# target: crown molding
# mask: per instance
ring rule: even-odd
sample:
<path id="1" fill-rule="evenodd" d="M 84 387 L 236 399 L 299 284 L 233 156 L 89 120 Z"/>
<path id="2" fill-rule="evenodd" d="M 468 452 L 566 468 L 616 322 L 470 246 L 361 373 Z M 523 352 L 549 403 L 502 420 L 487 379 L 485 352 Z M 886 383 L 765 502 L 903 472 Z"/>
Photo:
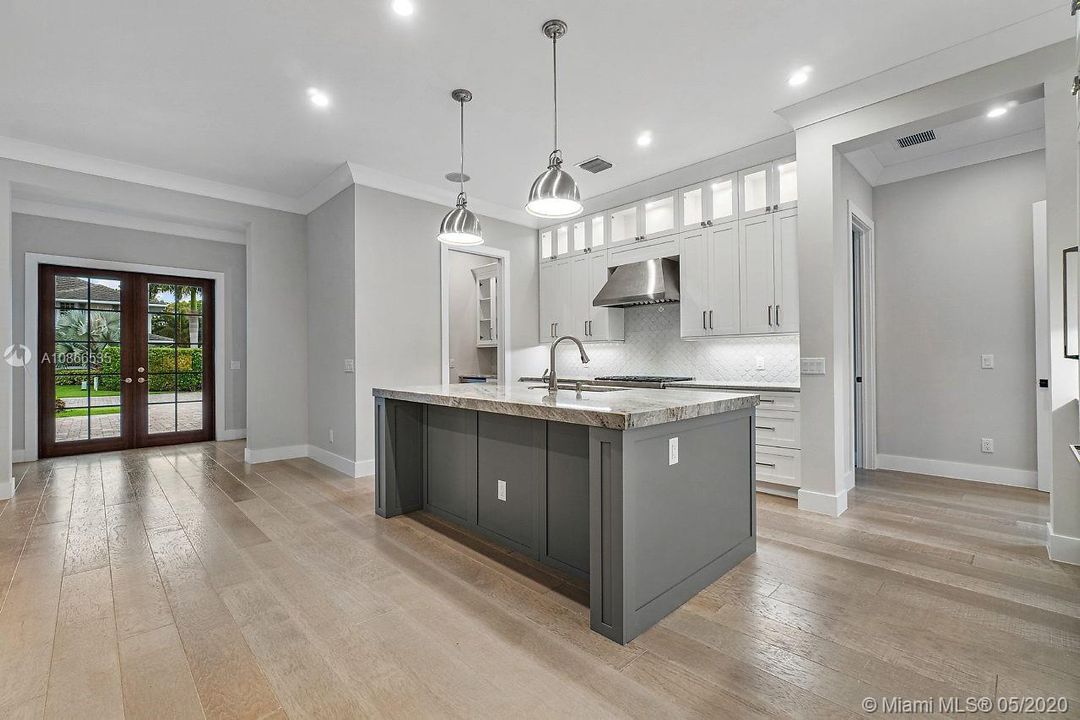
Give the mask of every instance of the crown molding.
<path id="1" fill-rule="evenodd" d="M 1028 131 L 904 162 L 885 166 L 873 181 L 867 179 L 870 184 L 876 187 L 974 165 L 993 161 L 1040 150 L 1045 148 L 1045 136 L 1043 128 Z"/>
<path id="2" fill-rule="evenodd" d="M 298 199 L 245 187 L 223 183 L 174 172 L 139 165 L 12 138 L 0 136 L 0 158 L 23 162 L 154 187 L 231 202 L 294 213 L 303 213 Z"/>

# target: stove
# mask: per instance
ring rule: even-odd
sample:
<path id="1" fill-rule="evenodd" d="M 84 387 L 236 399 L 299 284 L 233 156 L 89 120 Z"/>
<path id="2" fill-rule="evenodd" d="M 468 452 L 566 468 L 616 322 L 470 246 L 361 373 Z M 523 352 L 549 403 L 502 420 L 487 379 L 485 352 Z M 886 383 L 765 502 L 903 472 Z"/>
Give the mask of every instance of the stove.
<path id="1" fill-rule="evenodd" d="M 694 380 L 692 377 L 684 376 L 628 375 L 615 375 L 598 377 L 595 380 L 617 384 L 621 384 L 634 387 L 662 388 L 669 384 L 677 382 Z"/>

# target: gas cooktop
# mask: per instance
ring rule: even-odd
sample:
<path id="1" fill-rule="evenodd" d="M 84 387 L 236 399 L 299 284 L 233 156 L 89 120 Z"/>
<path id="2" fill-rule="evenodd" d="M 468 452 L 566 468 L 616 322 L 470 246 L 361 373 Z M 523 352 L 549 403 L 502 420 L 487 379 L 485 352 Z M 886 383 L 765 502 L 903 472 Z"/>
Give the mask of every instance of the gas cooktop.
<path id="1" fill-rule="evenodd" d="M 617 375 L 615 376 L 608 376 L 596 377 L 597 380 L 617 382 L 656 383 L 665 383 L 685 381 L 690 381 L 694 378 L 685 376 L 665 376 L 643 375 Z"/>

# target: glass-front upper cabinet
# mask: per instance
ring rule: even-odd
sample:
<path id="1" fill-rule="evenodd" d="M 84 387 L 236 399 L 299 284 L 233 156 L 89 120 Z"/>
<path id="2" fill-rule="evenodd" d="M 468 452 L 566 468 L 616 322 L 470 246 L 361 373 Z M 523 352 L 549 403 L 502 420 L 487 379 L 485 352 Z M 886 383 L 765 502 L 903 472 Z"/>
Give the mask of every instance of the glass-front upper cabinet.
<path id="1" fill-rule="evenodd" d="M 562 225 L 555 229 L 556 245 L 556 253 L 559 257 L 569 254 L 569 239 L 570 225 Z"/>
<path id="2" fill-rule="evenodd" d="M 589 249 L 601 249 L 607 242 L 607 219 L 605 214 L 598 214 L 588 219 L 587 224 Z"/>
<path id="3" fill-rule="evenodd" d="M 639 219 L 639 202 L 631 205 L 615 209 L 609 213 L 609 237 L 612 244 L 640 239 L 641 233 Z"/>
<path id="4" fill-rule="evenodd" d="M 738 186 L 737 176 L 733 174 L 688 187 L 678 191 L 677 196 L 680 213 L 680 227 L 683 231 L 727 222 L 736 218 L 738 210 L 736 201 Z"/>
<path id="5" fill-rule="evenodd" d="M 774 190 L 772 202 L 775 210 L 781 210 L 796 207 L 798 199 L 797 174 L 797 163 L 795 157 L 791 157 L 773 162 L 772 174 L 774 183 Z"/>
<path id="6" fill-rule="evenodd" d="M 661 237 L 675 233 L 678 229 L 676 225 L 676 193 L 668 193 L 645 200 L 642 204 L 642 212 L 644 220 L 643 239 L 651 239 Z"/>
<path id="7" fill-rule="evenodd" d="M 770 210 L 773 203 L 770 178 L 774 164 L 769 163 L 744 170 L 738 173 L 738 183 L 741 202 L 739 216 L 743 218 L 763 214 Z"/>
<path id="8" fill-rule="evenodd" d="M 572 250 L 574 254 L 583 253 L 588 248 L 586 233 L 587 224 L 585 220 L 580 220 L 573 223 L 571 228 L 572 242 Z"/>
<path id="9" fill-rule="evenodd" d="M 550 260 L 554 259 L 553 230 L 549 229 L 540 232 L 540 257 L 541 261 Z"/>

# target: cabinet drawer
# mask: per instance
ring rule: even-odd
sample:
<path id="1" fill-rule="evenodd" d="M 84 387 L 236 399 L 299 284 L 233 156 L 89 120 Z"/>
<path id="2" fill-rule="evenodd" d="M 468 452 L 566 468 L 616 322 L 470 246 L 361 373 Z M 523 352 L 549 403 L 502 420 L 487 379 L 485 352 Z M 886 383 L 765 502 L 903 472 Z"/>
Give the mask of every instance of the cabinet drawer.
<path id="1" fill-rule="evenodd" d="M 631 245 L 615 250 L 610 251 L 608 257 L 608 266 L 611 267 L 658 258 L 679 256 L 680 252 L 678 237 L 669 237 L 667 239 Z"/>
<path id="2" fill-rule="evenodd" d="M 796 487 L 801 487 L 801 450 L 757 445 L 755 449 L 755 468 L 757 481 Z"/>
<path id="3" fill-rule="evenodd" d="M 793 448 L 799 448 L 801 439 L 800 424 L 800 413 L 791 411 L 771 410 L 758 410 L 755 424 L 757 444 Z"/>
<path id="4" fill-rule="evenodd" d="M 773 392 L 764 391 L 759 392 L 760 400 L 759 411 L 768 410 L 777 410 L 796 411 L 800 410 L 800 395 L 796 392 Z"/>

